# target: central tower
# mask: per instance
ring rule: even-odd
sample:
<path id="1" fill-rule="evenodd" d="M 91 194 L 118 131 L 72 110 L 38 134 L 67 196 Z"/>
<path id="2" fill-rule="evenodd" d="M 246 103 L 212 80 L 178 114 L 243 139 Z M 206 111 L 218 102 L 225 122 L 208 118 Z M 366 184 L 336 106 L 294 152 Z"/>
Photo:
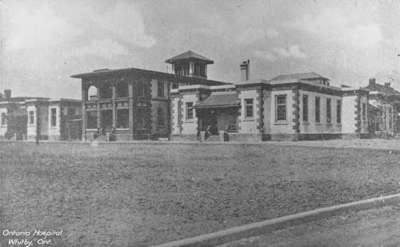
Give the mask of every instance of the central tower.
<path id="1" fill-rule="evenodd" d="M 190 50 L 186 52 L 166 60 L 166 63 L 172 64 L 172 69 L 176 75 L 194 77 L 202 78 L 207 79 L 207 65 L 215 63 L 211 60 Z"/>

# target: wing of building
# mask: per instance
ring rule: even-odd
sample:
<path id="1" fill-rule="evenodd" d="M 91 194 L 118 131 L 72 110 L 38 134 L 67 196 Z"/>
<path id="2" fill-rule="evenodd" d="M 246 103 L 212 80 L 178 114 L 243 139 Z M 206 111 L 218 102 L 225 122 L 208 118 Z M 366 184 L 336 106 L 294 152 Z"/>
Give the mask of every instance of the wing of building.
<path id="1" fill-rule="evenodd" d="M 79 140 L 81 137 L 81 101 L 73 99 L 53 99 L 41 97 L 11 97 L 11 90 L 6 90 L 0 99 L 0 139 L 28 140 Z"/>

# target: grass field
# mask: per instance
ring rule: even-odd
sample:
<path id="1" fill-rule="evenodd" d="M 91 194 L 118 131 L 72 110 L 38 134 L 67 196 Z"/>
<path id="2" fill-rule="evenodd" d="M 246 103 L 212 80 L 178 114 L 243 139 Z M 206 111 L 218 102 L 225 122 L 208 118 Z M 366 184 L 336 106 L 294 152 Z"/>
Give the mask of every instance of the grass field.
<path id="1" fill-rule="evenodd" d="M 305 147 L 277 145 L 187 145 L 116 144 L 92 146 L 79 144 L 43 144 L 36 146 L 31 143 L 0 143 L 0 228 L 20 230 L 45 229 L 62 229 L 64 234 L 56 246 L 144 246 L 202 234 L 230 227 L 325 206 L 357 200 L 400 191 L 400 151 Z"/>

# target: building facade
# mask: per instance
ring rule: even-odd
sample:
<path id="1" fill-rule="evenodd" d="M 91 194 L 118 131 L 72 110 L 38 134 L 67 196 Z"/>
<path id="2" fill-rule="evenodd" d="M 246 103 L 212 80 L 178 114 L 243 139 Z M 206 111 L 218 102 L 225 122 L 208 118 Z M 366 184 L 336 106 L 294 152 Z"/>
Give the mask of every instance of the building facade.
<path id="1" fill-rule="evenodd" d="M 368 90 L 331 86 L 328 78 L 315 73 L 305 73 L 281 75 L 269 80 L 249 80 L 250 61 L 246 61 L 241 64 L 241 80 L 237 82 L 220 82 L 207 79 L 207 65 L 212 64 L 212 60 L 191 51 L 184 53 L 166 60 L 172 67 L 173 74 L 132 68 L 115 70 L 105 69 L 71 76 L 82 80 L 82 105 L 83 125 L 82 138 L 88 140 L 111 135 L 117 140 L 154 139 L 162 137 L 174 140 L 250 140 L 255 141 L 288 139 L 293 140 L 338 138 L 347 137 L 364 137 L 368 135 Z"/>

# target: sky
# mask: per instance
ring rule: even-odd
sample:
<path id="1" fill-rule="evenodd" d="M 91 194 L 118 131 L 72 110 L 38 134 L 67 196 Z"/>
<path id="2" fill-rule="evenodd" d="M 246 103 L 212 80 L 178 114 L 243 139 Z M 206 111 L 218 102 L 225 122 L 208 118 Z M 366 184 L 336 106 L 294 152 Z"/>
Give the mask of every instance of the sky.
<path id="1" fill-rule="evenodd" d="M 391 82 L 395 88 L 400 89 L 400 38 L 400 1 L 392 0 L 323 0 L 217 0 L 114 0 L 0 0 L 0 91 L 7 88 L 12 90 L 14 96 L 36 96 L 58 98 L 80 98 L 80 79 L 71 79 L 70 75 L 106 68 L 113 69 L 135 67 L 166 72 L 171 70 L 164 60 L 190 49 L 215 61 L 208 69 L 208 78 L 230 82 L 240 80 L 239 63 L 250 58 L 250 79 L 269 79 L 280 74 L 312 71 L 330 78 L 333 85 L 345 84 L 358 87 L 366 85 L 370 77 L 376 77 L 379 82 Z"/>

